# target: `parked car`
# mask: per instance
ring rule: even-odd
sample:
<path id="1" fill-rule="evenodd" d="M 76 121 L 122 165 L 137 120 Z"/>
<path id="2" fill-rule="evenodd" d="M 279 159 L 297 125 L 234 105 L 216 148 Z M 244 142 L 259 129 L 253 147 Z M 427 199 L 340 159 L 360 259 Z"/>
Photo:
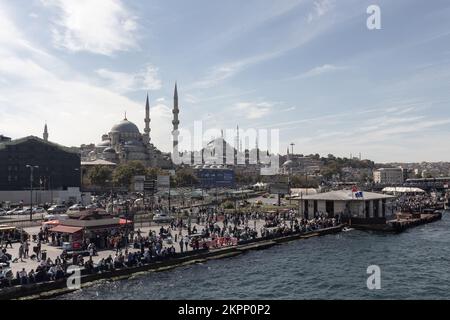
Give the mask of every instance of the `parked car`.
<path id="1" fill-rule="evenodd" d="M 91 204 L 86 206 L 86 210 L 94 210 L 100 207 L 95 204 Z"/>
<path id="2" fill-rule="evenodd" d="M 0 216 L 3 216 L 7 214 L 7 211 L 1 208 L 0 209 Z"/>
<path id="3" fill-rule="evenodd" d="M 65 205 L 54 205 L 48 209 L 47 212 L 50 214 L 63 214 L 67 212 L 67 209 Z"/>
<path id="4" fill-rule="evenodd" d="M 171 217 L 166 213 L 158 213 L 153 216 L 153 222 L 160 223 L 167 223 L 172 221 L 174 219 Z"/>
<path id="5" fill-rule="evenodd" d="M 44 222 L 57 220 L 61 221 L 69 219 L 69 216 L 65 214 L 48 214 L 44 216 Z"/>
<path id="6" fill-rule="evenodd" d="M 34 208 L 33 209 L 33 214 L 45 214 L 46 212 L 44 208 L 40 207 L 36 207 Z"/>
<path id="7" fill-rule="evenodd" d="M 8 211 L 7 210 L 7 215 L 15 215 L 19 213 L 16 213 L 20 211 L 23 209 L 19 207 L 15 207 L 17 208 L 12 209 Z"/>
<path id="8" fill-rule="evenodd" d="M 19 215 L 30 215 L 31 209 L 29 207 L 25 207 L 21 209 L 16 211 L 14 214 Z"/>
<path id="9" fill-rule="evenodd" d="M 70 212 L 74 212 L 85 211 L 86 209 L 86 207 L 82 205 L 78 204 L 76 204 L 74 205 L 70 207 L 69 207 L 67 211 Z"/>

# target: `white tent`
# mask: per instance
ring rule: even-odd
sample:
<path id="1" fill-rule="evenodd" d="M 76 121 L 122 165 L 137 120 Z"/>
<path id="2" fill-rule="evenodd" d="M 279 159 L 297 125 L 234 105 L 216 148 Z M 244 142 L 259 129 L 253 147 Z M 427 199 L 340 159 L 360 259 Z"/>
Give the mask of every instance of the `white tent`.
<path id="1" fill-rule="evenodd" d="M 293 197 L 297 197 L 309 195 L 314 195 L 318 193 L 318 190 L 313 188 L 291 188 L 291 196 Z"/>

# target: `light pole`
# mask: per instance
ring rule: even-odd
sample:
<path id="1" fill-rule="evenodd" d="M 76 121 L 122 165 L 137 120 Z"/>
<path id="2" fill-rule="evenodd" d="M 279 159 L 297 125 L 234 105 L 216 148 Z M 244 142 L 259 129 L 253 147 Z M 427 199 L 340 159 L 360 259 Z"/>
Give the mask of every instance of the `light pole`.
<path id="1" fill-rule="evenodd" d="M 110 184 L 111 189 L 110 198 L 111 202 L 111 206 L 112 214 L 114 214 L 114 207 L 113 190 L 113 181 L 111 180 L 106 180 L 104 181 L 108 184 Z M 106 209 L 107 211 L 107 206 Z"/>
<path id="2" fill-rule="evenodd" d="M 33 173 L 35 168 L 38 169 L 39 167 L 40 166 L 26 165 L 27 168 L 30 168 L 30 221 L 32 221 L 33 207 Z"/>
<path id="3" fill-rule="evenodd" d="M 80 189 L 79 187 L 80 195 L 80 199 L 83 205 L 82 193 L 81 195 L 82 176 L 82 171 L 81 167 L 79 168 L 74 168 L 74 172 L 75 171 L 80 173 Z"/>
<path id="4" fill-rule="evenodd" d="M 49 180 L 48 187 L 50 191 L 51 197 L 51 201 L 50 206 L 54 205 L 53 204 L 53 187 L 52 178 L 53 172 L 50 172 L 49 176 Z"/>

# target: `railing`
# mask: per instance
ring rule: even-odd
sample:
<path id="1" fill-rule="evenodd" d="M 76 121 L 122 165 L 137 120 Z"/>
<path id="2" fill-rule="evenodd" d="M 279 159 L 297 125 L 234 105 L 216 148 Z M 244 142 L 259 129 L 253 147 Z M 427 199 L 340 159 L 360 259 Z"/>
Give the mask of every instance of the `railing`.
<path id="1" fill-rule="evenodd" d="M 34 214 L 32 219 L 30 222 L 29 216 L 23 216 L 23 218 L 12 219 L 7 217 L 2 217 L 0 220 L 0 224 L 4 224 L 11 225 L 17 227 L 24 228 L 31 227 L 40 226 L 44 218 L 44 214 Z"/>

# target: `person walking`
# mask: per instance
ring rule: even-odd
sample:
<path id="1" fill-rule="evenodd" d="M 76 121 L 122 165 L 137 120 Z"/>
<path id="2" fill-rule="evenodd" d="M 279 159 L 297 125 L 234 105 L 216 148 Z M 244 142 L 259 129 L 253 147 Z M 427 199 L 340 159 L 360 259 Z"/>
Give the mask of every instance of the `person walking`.
<path id="1" fill-rule="evenodd" d="M 11 235 L 9 234 L 8 233 L 6 243 L 6 248 L 7 248 L 9 244 L 10 248 L 13 248 L 12 243 Z"/>
<path id="2" fill-rule="evenodd" d="M 28 240 L 25 240 L 24 245 L 24 253 L 25 259 L 28 259 L 29 257 L 29 245 Z"/>
<path id="3" fill-rule="evenodd" d="M 38 240 L 36 247 L 36 251 L 37 261 L 40 261 L 41 257 L 41 240 Z"/>
<path id="4" fill-rule="evenodd" d="M 187 253 L 188 249 L 189 240 L 187 236 L 184 237 L 184 242 L 186 250 Z"/>
<path id="5" fill-rule="evenodd" d="M 18 253 L 20 261 L 23 262 L 24 262 L 23 260 L 24 248 L 22 242 L 21 245 L 19 247 Z"/>
<path id="6" fill-rule="evenodd" d="M 184 245 L 182 237 L 179 242 L 180 248 L 180 252 L 183 253 L 183 243 Z"/>

